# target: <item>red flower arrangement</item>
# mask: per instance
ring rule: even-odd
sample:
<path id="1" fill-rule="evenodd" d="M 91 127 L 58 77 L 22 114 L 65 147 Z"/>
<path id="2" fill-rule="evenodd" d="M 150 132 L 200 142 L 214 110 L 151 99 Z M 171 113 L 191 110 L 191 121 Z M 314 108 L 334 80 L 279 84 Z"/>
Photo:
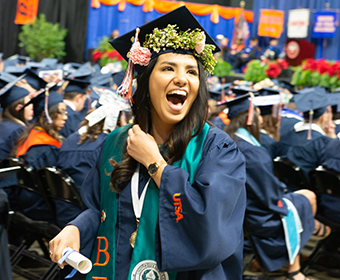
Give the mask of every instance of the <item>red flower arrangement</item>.
<path id="1" fill-rule="evenodd" d="M 318 60 L 312 59 L 307 59 L 301 66 L 297 67 L 294 74 L 292 78 L 292 84 L 302 86 L 308 86 L 310 87 L 318 85 L 330 88 L 335 88 L 340 87 L 340 61 L 333 62 L 322 59 Z"/>

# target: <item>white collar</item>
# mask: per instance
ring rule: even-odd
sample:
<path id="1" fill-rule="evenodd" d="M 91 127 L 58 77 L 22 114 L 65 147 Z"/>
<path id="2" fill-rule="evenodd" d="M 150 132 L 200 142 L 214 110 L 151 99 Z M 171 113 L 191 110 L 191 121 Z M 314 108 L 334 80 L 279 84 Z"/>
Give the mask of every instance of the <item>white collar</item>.
<path id="1" fill-rule="evenodd" d="M 302 121 L 295 124 L 294 127 L 295 132 L 308 131 L 310 127 L 310 124 Z M 325 133 L 322 129 L 321 127 L 314 123 L 312 123 L 311 128 L 311 129 L 320 133 L 323 135 L 325 135 Z"/>
<path id="2" fill-rule="evenodd" d="M 260 133 L 267 134 L 268 134 L 267 131 L 261 128 L 260 131 Z"/>
<path id="3" fill-rule="evenodd" d="M 333 120 L 334 124 L 339 125 L 340 125 L 340 119 L 336 119 L 338 120 Z"/>
<path id="4" fill-rule="evenodd" d="M 337 136 L 339 139 L 340 141 L 340 131 L 337 135 Z"/>
<path id="5" fill-rule="evenodd" d="M 63 100 L 66 105 L 70 107 L 73 111 L 76 111 L 76 106 L 69 100 L 64 100 L 66 99 Z"/>

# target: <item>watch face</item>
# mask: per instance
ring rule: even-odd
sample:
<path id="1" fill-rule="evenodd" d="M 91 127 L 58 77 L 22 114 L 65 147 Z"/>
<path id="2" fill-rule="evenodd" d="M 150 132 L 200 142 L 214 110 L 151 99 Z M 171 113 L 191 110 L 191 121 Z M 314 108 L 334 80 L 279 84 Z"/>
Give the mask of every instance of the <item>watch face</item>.
<path id="1" fill-rule="evenodd" d="M 148 168 L 149 175 L 150 174 L 152 175 L 156 173 L 158 168 L 155 163 L 151 164 L 150 164 Z"/>

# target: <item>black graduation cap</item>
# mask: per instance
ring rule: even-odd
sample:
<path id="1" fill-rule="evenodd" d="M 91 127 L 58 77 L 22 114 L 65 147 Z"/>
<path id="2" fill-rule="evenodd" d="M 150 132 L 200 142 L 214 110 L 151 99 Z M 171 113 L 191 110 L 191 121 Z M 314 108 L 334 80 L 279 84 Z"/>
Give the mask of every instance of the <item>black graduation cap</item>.
<path id="1" fill-rule="evenodd" d="M 330 105 L 326 92 L 325 88 L 318 86 L 311 88 L 306 88 L 302 90 L 298 91 L 298 93 L 294 96 L 296 107 L 298 111 L 303 113 L 305 119 L 309 119 L 309 113 L 313 110 L 313 120 L 319 117 L 327 110 L 327 106 Z"/>
<path id="2" fill-rule="evenodd" d="M 233 94 L 235 94 L 237 96 L 241 96 L 250 92 L 255 93 L 255 90 L 253 88 L 246 86 L 241 85 L 237 85 L 235 86 L 234 86 L 230 88 Z"/>
<path id="3" fill-rule="evenodd" d="M 46 67 L 46 64 L 42 62 L 29 62 L 25 64 L 26 67 L 30 69 L 37 69 L 41 68 Z"/>
<path id="4" fill-rule="evenodd" d="M 122 82 L 124 77 L 125 71 L 119 71 L 121 72 L 113 73 L 110 72 L 105 74 L 100 74 L 92 78 L 91 79 L 91 86 L 99 86 L 110 87 L 114 84 L 116 84 L 118 87 Z"/>
<path id="5" fill-rule="evenodd" d="M 219 84 L 218 86 L 211 88 L 208 89 L 208 90 L 210 94 L 213 98 L 213 99 L 217 99 L 221 97 L 221 95 L 223 90 L 225 94 L 228 95 L 229 89 L 229 87 L 233 84 L 231 83 L 226 83 L 224 84 Z"/>
<path id="6" fill-rule="evenodd" d="M 192 14 L 187 8 L 186 6 L 182 6 L 166 14 L 146 23 L 139 27 L 140 31 L 138 37 L 139 41 L 142 47 L 144 41 L 147 34 L 151 34 L 155 28 L 161 29 L 165 28 L 169 25 L 177 25 L 179 31 L 187 31 L 188 29 L 193 30 L 198 28 L 205 33 L 206 39 L 206 44 L 210 44 L 215 46 L 214 52 L 218 52 L 221 51 L 217 44 L 215 42 L 204 29 Z M 136 32 L 137 31 L 133 30 L 110 41 L 111 45 L 121 54 L 124 59 L 128 61 L 127 55 L 130 50 L 132 43 L 131 39 L 134 38 Z"/>
<path id="7" fill-rule="evenodd" d="M 0 89 L 2 88 L 9 83 L 17 79 L 17 76 L 11 74 L 3 71 L 1 72 L 0 73 Z"/>

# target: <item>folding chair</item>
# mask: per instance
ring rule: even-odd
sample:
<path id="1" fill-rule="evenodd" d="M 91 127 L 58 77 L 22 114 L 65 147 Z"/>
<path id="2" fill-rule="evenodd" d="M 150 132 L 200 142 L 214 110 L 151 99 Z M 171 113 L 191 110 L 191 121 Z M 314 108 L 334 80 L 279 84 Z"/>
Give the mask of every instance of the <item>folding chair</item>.
<path id="1" fill-rule="evenodd" d="M 283 182 L 289 187 L 296 189 L 310 189 L 310 187 L 305 175 L 304 174 L 300 167 L 295 164 L 288 159 L 286 158 L 276 157 L 273 161 L 274 169 L 273 171 L 275 176 L 281 181 Z"/>
<path id="2" fill-rule="evenodd" d="M 75 185 L 73 180 L 70 176 L 60 169 L 52 166 L 44 167 L 38 170 L 38 177 L 42 184 L 45 191 L 46 195 L 49 199 L 56 199 L 64 201 L 72 204 L 80 208 L 82 207 L 82 200 L 79 191 Z"/>
<path id="3" fill-rule="evenodd" d="M 27 279 L 42 279 L 40 280 L 54 279 L 59 270 L 58 266 L 49 259 L 49 252 L 45 242 L 51 240 L 61 229 L 54 224 L 46 221 L 35 220 L 28 217 L 18 209 L 13 210 L 15 211 L 9 211 L 9 235 L 11 238 L 11 234 L 19 233 L 23 235 L 23 239 L 20 244 L 10 244 L 11 255 L 10 260 L 12 266 L 13 272 Z M 10 187 L 17 188 L 38 194 L 42 197 L 50 209 L 52 208 L 37 177 L 36 170 L 23 159 L 14 157 L 8 157 L 2 161 L 2 168 L 9 168 L 12 172 L 14 167 L 16 167 L 17 184 Z M 44 267 L 47 267 L 41 278 L 37 278 L 37 274 L 31 274 L 26 270 L 21 269 L 20 264 L 25 257 L 27 257 L 32 261 Z M 44 254 L 43 258 L 29 251 L 28 250 L 35 240 L 37 241 Z"/>
<path id="4" fill-rule="evenodd" d="M 329 237 L 319 242 L 313 252 L 305 263 L 302 267 L 302 271 L 307 274 L 311 267 L 322 269 L 335 273 L 330 269 L 326 268 L 317 264 L 317 262 L 321 255 L 324 254 L 330 256 L 333 260 L 337 260 L 340 264 L 340 255 L 335 245 L 340 236 L 340 224 L 333 221 L 324 216 L 317 212 L 316 219 L 322 223 L 331 227 L 332 231 Z M 340 198 L 340 173 L 334 170 L 321 166 L 309 171 L 309 177 L 311 189 L 318 195 L 322 194 L 326 194 L 334 196 Z M 330 248 L 334 249 L 332 252 L 328 249 Z M 337 276 L 340 276 L 339 272 Z"/>

